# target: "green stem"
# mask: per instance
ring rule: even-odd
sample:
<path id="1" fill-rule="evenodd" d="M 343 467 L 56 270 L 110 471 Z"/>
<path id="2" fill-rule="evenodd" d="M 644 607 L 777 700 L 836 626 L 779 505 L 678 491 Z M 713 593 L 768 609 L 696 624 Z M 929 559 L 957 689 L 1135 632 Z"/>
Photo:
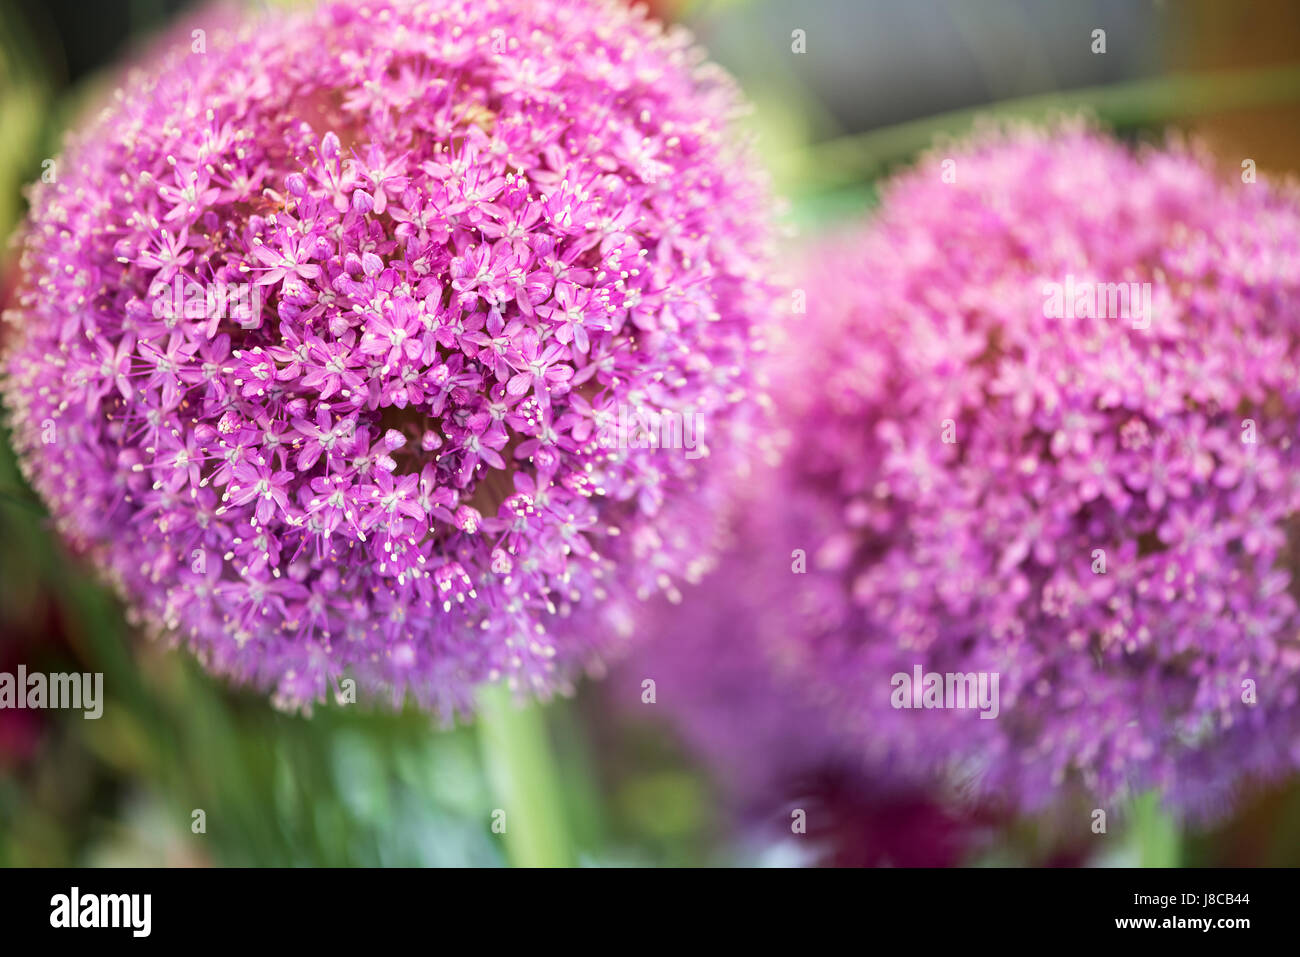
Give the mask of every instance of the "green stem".
<path id="1" fill-rule="evenodd" d="M 489 686 L 480 690 L 478 726 L 481 752 L 498 805 L 493 811 L 504 810 L 504 838 L 510 863 L 518 867 L 544 867 L 569 866 L 574 863 L 553 756 L 543 713 L 537 705 L 518 706 L 509 691 L 500 686 Z"/>
<path id="2" fill-rule="evenodd" d="M 21 493 L 0 489 L 0 502 L 18 506 L 29 512 L 38 515 L 44 515 L 44 510 L 39 502 Z"/>
<path id="3" fill-rule="evenodd" d="M 1167 75 L 1148 79 L 1034 95 L 941 114 L 813 145 L 807 150 L 807 167 L 812 186 L 823 188 L 868 179 L 930 147 L 939 135 L 959 136 L 972 128 L 979 118 L 989 116 L 1040 120 L 1061 114 L 1087 110 L 1109 125 L 1120 128 L 1166 123 L 1193 116 L 1300 101 L 1300 64 Z"/>
<path id="4" fill-rule="evenodd" d="M 1133 808 L 1133 828 L 1139 852 L 1139 863 L 1141 867 L 1158 868 L 1179 867 L 1181 862 L 1180 831 L 1177 823 L 1161 806 L 1158 793 L 1150 792 L 1135 800 Z"/>

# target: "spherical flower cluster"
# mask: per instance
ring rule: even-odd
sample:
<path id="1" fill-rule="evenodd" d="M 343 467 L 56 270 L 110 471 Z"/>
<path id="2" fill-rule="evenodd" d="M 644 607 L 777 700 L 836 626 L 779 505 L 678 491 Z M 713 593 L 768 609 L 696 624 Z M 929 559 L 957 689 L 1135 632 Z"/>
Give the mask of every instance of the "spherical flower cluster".
<path id="1" fill-rule="evenodd" d="M 960 149 L 928 158 L 887 186 L 872 226 L 818 246 L 805 278 L 807 313 L 782 375 L 777 406 L 790 440 L 781 494 L 753 517 L 752 540 L 778 564 L 766 586 L 787 609 L 764 622 L 764 645 L 839 716 L 867 759 L 943 767 L 976 789 L 1031 809 L 1072 790 L 1099 803 L 1154 788 L 1189 812 L 1212 812 L 1244 777 L 1281 774 L 1300 763 L 1296 713 L 1300 682 L 1300 625 L 1293 574 L 1300 516 L 1300 204 L 1294 191 L 1215 172 L 1209 160 L 1184 145 L 1134 150 L 1071 121 L 1047 131 L 994 129 Z M 985 673 L 985 702 L 967 677 Z"/>
<path id="2" fill-rule="evenodd" d="M 192 647 L 211 670 L 272 689 L 286 707 L 317 701 L 344 672 L 447 714 L 468 707 L 475 684 L 496 679 L 546 694 L 626 635 L 631 603 L 698 572 L 729 453 L 728 431 L 749 416 L 756 323 L 770 306 L 764 189 L 746 149 L 731 145 L 724 129 L 738 106 L 733 83 L 699 58 L 688 39 L 614 3 L 561 0 L 364 0 L 192 31 L 132 75 L 97 119 L 72 139 L 51 183 L 34 188 L 5 383 L 17 449 L 62 533 L 111 575 L 141 622 Z M 664 410 L 708 424 L 691 455 L 669 455 L 615 429 Z"/>

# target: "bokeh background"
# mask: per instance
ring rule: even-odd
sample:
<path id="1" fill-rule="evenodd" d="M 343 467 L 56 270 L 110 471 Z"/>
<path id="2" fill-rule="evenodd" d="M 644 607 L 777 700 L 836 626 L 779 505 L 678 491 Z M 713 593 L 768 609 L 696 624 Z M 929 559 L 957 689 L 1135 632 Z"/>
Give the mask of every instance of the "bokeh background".
<path id="1" fill-rule="evenodd" d="M 79 712 L 0 710 L 0 865 L 492 865 L 562 862 L 590 865 L 1300 865 L 1300 782 L 1255 795 L 1213 828 L 1178 824 L 1146 801 L 1128 810 L 1103 839 L 1089 832 L 1085 818 L 1051 812 L 1030 820 L 956 803 L 950 795 L 876 793 L 832 774 L 737 798 L 725 788 L 726 770 L 694 756 L 660 706 L 641 704 L 638 662 L 583 686 L 576 697 L 521 711 L 497 699 L 479 725 L 439 731 L 416 711 L 394 714 L 330 704 L 307 716 L 282 714 L 258 696 L 233 691 L 203 674 L 184 653 L 145 643 L 132 634 L 116 601 L 50 535 L 42 509 L 18 476 L 6 438 L 0 433 L 0 670 L 104 672 L 103 718 L 87 722 Z M 869 211 L 878 181 L 942 138 L 962 135 L 984 113 L 1038 116 L 1083 109 L 1127 139 L 1158 138 L 1171 128 L 1203 138 L 1229 167 L 1253 158 L 1262 175 L 1291 176 L 1300 168 L 1300 5 L 1284 0 L 1061 0 L 654 0 L 654 14 L 685 25 L 740 82 L 756 107 L 750 118 L 778 191 L 787 198 L 792 237 Z M 39 178 L 71 118 L 111 84 L 111 69 L 154 32 L 198 5 L 170 0 L 0 0 L 0 303 L 13 285 L 13 252 L 6 242 L 26 209 L 21 187 Z M 491 812 L 501 806 L 528 817 L 532 827 L 493 833 Z M 789 832 L 791 802 L 816 808 L 805 836 Z M 1095 29 L 1106 30 L 1106 53 L 1091 52 Z M 795 30 L 805 31 L 806 51 L 791 50 Z M 204 811 L 205 831 L 191 828 L 197 809 Z"/>

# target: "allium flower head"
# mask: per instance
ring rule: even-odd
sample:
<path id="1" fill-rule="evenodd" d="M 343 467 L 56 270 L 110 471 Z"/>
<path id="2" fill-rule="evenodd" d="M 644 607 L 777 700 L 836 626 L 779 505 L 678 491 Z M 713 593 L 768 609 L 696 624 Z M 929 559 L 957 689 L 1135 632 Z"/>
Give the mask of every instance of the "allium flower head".
<path id="1" fill-rule="evenodd" d="M 612 3 L 559 0 L 365 0 L 193 33 L 134 73 L 95 121 L 72 138 L 53 183 L 34 188 L 5 387 L 25 471 L 66 537 L 108 572 L 144 623 L 187 642 L 213 671 L 272 688 L 287 706 L 315 701 L 344 671 L 445 712 L 464 707 L 477 682 L 500 679 L 541 693 L 555 688 L 627 630 L 628 603 L 690 575 L 706 550 L 715 478 L 726 466 L 728 429 L 747 415 L 754 322 L 768 306 L 764 191 L 745 152 L 729 146 L 723 131 L 737 104 L 731 82 L 699 59 L 688 40 Z M 621 408 L 691 413 L 709 425 L 693 455 L 651 454 L 610 440 Z"/>
<path id="2" fill-rule="evenodd" d="M 680 603 L 658 600 L 642 606 L 639 624 L 649 638 L 612 675 L 601 691 L 624 719 L 658 719 L 671 727 L 682 744 L 710 773 L 728 820 L 766 860 L 840 866 L 951 866 L 965 860 L 980 842 L 982 825 L 992 821 L 945 787 L 946 782 L 892 773 L 889 767 L 869 765 L 861 748 L 809 685 L 762 653 L 755 640 L 770 612 L 771 592 L 755 586 L 754 555 L 763 543 L 741 539 L 725 550 L 717 566 L 699 587 L 686 590 Z M 772 500 L 756 476 L 737 501 Z"/>
<path id="3" fill-rule="evenodd" d="M 1193 149 L 1136 150 L 1067 122 L 1048 132 L 999 131 L 927 160 L 889 185 L 872 226 L 818 247 L 806 277 L 808 313 L 786 367 L 778 403 L 791 440 L 780 493 L 750 517 L 752 542 L 780 562 L 766 586 L 789 612 L 765 621 L 767 647 L 835 710 L 868 759 L 946 766 L 980 790 L 1032 808 L 1070 789 L 1101 802 L 1154 787 L 1189 810 L 1210 810 L 1245 776 L 1285 773 L 1300 761 L 1295 714 L 1300 685 L 1300 627 L 1293 576 L 1300 500 L 1300 203 L 1292 191 L 1219 173 Z M 894 676 L 914 674 L 942 674 L 998 676 L 998 708 L 899 707 Z M 807 575 L 798 573 L 795 548 L 807 552 Z"/>

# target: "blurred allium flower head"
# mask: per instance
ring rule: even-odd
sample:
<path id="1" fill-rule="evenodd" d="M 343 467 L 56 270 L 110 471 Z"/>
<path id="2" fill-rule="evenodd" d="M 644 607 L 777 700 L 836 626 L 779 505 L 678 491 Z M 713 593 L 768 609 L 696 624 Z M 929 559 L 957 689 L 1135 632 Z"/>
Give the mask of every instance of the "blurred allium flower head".
<path id="1" fill-rule="evenodd" d="M 768 302 L 765 190 L 747 153 L 724 136 L 738 103 L 732 83 L 698 55 L 687 39 L 613 3 L 560 0 L 365 0 L 193 32 L 133 74 L 95 121 L 72 138 L 53 182 L 34 188 L 5 389 L 24 469 L 66 537 L 109 572 L 143 623 L 189 644 L 211 670 L 272 689 L 287 707 L 317 701 L 343 672 L 446 713 L 467 707 L 475 684 L 490 679 L 546 694 L 627 634 L 630 602 L 695 576 L 709 548 L 709 517 L 753 401 L 748 368 Z M 621 447 L 611 432 L 624 409 L 693 413 L 706 427 L 692 456 Z"/>
<path id="2" fill-rule="evenodd" d="M 979 842 L 983 813 L 950 793 L 942 781 L 910 775 L 911 769 L 868 765 L 860 746 L 806 684 L 764 655 L 755 640 L 770 609 L 771 593 L 754 585 L 754 553 L 762 544 L 742 538 L 725 549 L 717 567 L 700 587 L 688 590 L 679 604 L 660 599 L 643 607 L 639 626 L 654 639 L 639 644 L 634 655 L 616 669 L 603 690 L 625 718 L 665 720 L 688 751 L 708 768 L 729 821 L 755 850 L 771 858 L 789 852 L 800 863 L 837 866 L 950 866 L 961 863 Z M 761 479 L 750 483 L 732 504 L 736 513 L 773 496 L 775 489 L 759 490 Z M 647 707 L 645 680 L 653 680 L 654 707 Z"/>
<path id="3" fill-rule="evenodd" d="M 1300 628 L 1294 579 L 1300 499 L 1300 203 L 1292 190 L 1217 174 L 1211 162 L 1186 146 L 1134 151 L 1073 121 L 1047 131 L 1000 130 L 930 158 L 888 185 L 873 225 L 817 247 L 804 280 L 809 311 L 786 362 L 777 405 L 791 441 L 775 506 L 752 509 L 748 534 L 777 564 L 767 585 L 789 607 L 764 621 L 764 645 L 837 713 L 868 759 L 944 766 L 978 790 L 1032 808 L 1069 789 L 1102 803 L 1153 787 L 1190 812 L 1214 810 L 1244 777 L 1281 774 L 1300 763 L 1295 717 L 1300 686 Z M 893 675 L 914 673 L 999 674 L 1000 713 L 984 720 L 975 709 L 895 708 Z M 1127 312 L 1121 301 L 1089 284 L 1138 283 Z M 792 574 L 794 549 L 807 551 L 807 575 Z"/>

